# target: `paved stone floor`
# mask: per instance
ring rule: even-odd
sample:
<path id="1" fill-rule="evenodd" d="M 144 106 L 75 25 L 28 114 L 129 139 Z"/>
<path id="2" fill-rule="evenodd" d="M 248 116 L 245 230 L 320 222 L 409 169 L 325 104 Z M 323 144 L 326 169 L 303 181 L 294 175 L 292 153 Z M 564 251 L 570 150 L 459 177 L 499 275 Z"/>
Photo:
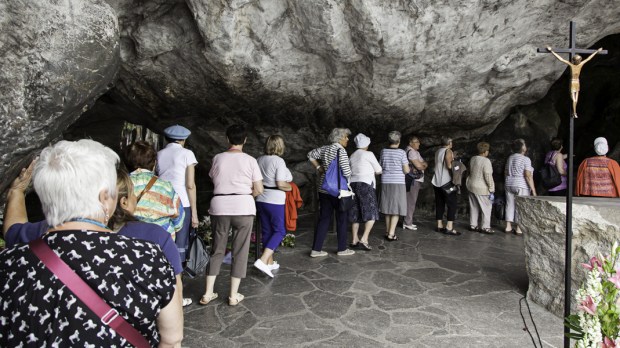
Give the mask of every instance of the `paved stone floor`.
<path id="1" fill-rule="evenodd" d="M 336 235 L 330 232 L 324 248 L 330 256 L 315 259 L 308 257 L 312 239 L 312 216 L 301 218 L 296 248 L 282 248 L 275 256 L 282 266 L 271 280 L 248 264 L 248 276 L 241 282 L 240 292 L 247 296 L 239 306 L 231 307 L 226 302 L 229 285 L 229 267 L 225 266 L 215 286 L 221 297 L 204 307 L 197 302 L 204 289 L 204 277 L 186 281 L 185 295 L 194 298 L 194 304 L 185 309 L 185 332 L 184 347 L 257 347 L 261 346 L 318 347 L 533 347 L 531 338 L 524 330 L 518 302 L 528 288 L 522 238 L 500 232 L 490 235 L 466 231 L 466 225 L 457 223 L 456 228 L 463 232 L 463 236 L 453 237 L 434 232 L 433 221 L 418 221 L 419 231 L 396 230 L 401 240 L 389 243 L 383 239 L 385 225 L 379 221 L 374 227 L 370 241 L 373 251 L 358 251 L 354 256 L 336 257 Z M 562 347 L 562 320 L 535 304 L 530 302 L 531 311 L 543 344 L 547 347 Z M 523 315 L 529 317 L 524 304 Z M 527 326 L 534 332 L 530 319 Z"/>

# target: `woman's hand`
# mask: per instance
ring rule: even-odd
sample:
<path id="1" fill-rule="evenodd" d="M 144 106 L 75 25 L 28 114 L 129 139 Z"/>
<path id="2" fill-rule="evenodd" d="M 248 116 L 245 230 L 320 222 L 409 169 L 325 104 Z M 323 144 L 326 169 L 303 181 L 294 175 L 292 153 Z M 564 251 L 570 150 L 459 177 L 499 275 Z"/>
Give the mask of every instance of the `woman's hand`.
<path id="1" fill-rule="evenodd" d="M 199 224 L 199 220 L 197 214 L 192 214 L 191 220 L 191 224 L 193 228 L 198 228 Z"/>

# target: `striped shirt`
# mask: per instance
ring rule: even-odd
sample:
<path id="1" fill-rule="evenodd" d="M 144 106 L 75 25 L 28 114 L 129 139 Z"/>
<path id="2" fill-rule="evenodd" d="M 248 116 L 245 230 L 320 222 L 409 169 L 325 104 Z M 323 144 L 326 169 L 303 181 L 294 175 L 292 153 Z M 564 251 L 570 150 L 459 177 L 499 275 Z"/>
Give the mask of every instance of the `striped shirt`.
<path id="1" fill-rule="evenodd" d="M 169 181 L 158 178 L 150 189 L 144 193 L 137 205 L 133 215 L 141 221 L 156 224 L 160 226 L 169 233 L 174 240 L 176 236 L 176 233 L 183 227 L 184 211 L 180 198 Z M 134 193 L 137 196 L 144 190 L 150 180 L 155 175 L 152 171 L 141 169 L 138 169 L 129 175 L 134 185 Z"/>
<path id="2" fill-rule="evenodd" d="M 324 169 L 319 181 L 318 192 L 326 194 L 328 193 L 321 189 L 325 176 L 325 174 L 329 165 L 336 157 L 337 153 L 339 154 L 339 164 L 344 176 L 348 178 L 351 176 L 351 170 L 348 155 L 342 145 L 338 143 L 333 143 L 333 144 L 320 147 L 313 150 L 308 153 L 307 158 L 316 160 L 320 162 Z"/>
<path id="3" fill-rule="evenodd" d="M 533 173 L 534 169 L 531 164 L 531 161 L 528 157 L 518 153 L 513 153 L 515 154 L 510 155 L 506 163 L 505 168 L 505 187 L 511 187 L 525 189 L 530 189 L 525 179 L 525 171 L 530 171 L 528 172 Z"/>
<path id="4" fill-rule="evenodd" d="M 384 184 L 405 184 L 405 175 L 403 172 L 403 165 L 409 164 L 406 153 L 404 150 L 397 148 L 386 148 L 381 151 L 379 162 L 382 168 L 381 182 Z"/>

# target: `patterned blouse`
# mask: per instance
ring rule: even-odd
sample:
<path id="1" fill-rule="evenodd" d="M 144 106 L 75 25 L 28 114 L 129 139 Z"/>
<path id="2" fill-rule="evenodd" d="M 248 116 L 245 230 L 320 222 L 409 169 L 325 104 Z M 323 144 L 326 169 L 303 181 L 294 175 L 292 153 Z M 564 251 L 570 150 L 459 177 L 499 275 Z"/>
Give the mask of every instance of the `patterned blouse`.
<path id="1" fill-rule="evenodd" d="M 0 334 L 0 347 L 70 347 L 128 347 L 132 345 L 105 324 L 84 304 L 73 295 L 29 249 L 28 244 L 21 244 L 13 248 L 0 251 Z M 145 337 L 152 346 L 157 346 L 160 341 L 156 323 L 160 310 L 171 301 L 176 286 L 174 271 L 157 245 L 112 233 L 72 230 L 48 233 L 42 239 L 98 294 Z"/>
<path id="2" fill-rule="evenodd" d="M 149 190 L 145 192 L 136 207 L 134 214 L 135 217 L 144 222 L 157 224 L 170 233 L 174 241 L 177 233 L 183 226 L 184 212 L 180 197 L 174 189 L 172 184 L 168 181 L 158 178 Z M 134 186 L 134 194 L 138 197 L 146 187 L 151 179 L 155 174 L 151 171 L 140 168 L 129 174 Z"/>

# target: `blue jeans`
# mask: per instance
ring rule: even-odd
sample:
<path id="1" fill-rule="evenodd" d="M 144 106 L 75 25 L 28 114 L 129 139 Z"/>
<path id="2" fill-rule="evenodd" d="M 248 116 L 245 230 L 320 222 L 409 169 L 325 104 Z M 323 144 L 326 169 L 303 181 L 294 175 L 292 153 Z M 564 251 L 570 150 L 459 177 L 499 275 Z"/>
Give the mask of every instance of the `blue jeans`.
<path id="1" fill-rule="evenodd" d="M 179 252 L 180 256 L 181 262 L 186 262 L 186 254 L 189 244 L 189 239 L 192 216 L 191 213 L 191 208 L 184 208 L 184 216 L 183 225 L 181 229 L 176 234 L 175 243 Z"/>

